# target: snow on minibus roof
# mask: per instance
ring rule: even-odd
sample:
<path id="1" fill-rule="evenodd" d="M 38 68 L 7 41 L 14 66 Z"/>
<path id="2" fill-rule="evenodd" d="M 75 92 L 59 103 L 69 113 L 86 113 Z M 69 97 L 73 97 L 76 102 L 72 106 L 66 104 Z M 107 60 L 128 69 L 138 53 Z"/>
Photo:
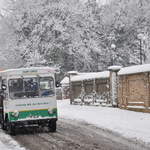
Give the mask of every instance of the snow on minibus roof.
<path id="1" fill-rule="evenodd" d="M 5 73 L 3 74 L 7 73 L 5 74 L 9 73 L 8 74 L 13 72 L 18 73 L 16 72 L 20 73 L 28 71 L 26 72 L 30 71 L 28 72 L 33 71 L 47 71 L 49 73 L 55 73 L 57 68 L 49 67 L 30 67 L 28 68 L 23 68 L 9 69 L 1 71 L 0 70 L 0 74 L 1 74 Z"/>

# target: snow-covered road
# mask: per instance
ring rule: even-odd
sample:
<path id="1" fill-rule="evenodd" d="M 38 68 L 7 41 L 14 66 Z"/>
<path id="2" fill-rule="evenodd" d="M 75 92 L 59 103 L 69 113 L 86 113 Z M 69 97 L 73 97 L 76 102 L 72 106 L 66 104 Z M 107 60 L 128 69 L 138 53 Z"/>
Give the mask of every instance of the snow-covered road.
<path id="1" fill-rule="evenodd" d="M 58 110 L 59 118 L 57 131 L 56 133 L 38 132 L 29 132 L 23 129 L 23 133 L 20 133 L 13 137 L 6 134 L 0 129 L 0 150 L 23 150 L 27 149 L 34 150 L 41 150 L 41 147 L 43 150 L 56 149 L 60 148 L 63 149 L 91 149 L 109 149 L 114 150 L 112 149 L 131 150 L 145 150 L 149 149 L 150 145 L 150 133 L 149 135 L 150 127 L 150 113 L 131 112 L 133 111 L 122 110 L 118 108 L 112 108 L 96 106 L 90 106 L 70 105 L 68 100 L 64 100 L 62 101 L 58 101 Z"/>
<path id="2" fill-rule="evenodd" d="M 150 143 L 150 114 L 148 113 L 135 112 L 126 110 L 124 110 L 117 108 L 99 107 L 101 106 L 95 107 L 97 106 L 86 106 L 74 105 L 70 105 L 68 100 L 62 100 L 64 101 L 59 100 L 58 103 L 59 117 L 62 118 L 74 119 L 76 120 L 85 121 L 91 124 L 93 124 L 103 129 L 106 129 L 120 134 L 135 141 L 142 141 L 148 143 L 146 144 Z"/>
<path id="3" fill-rule="evenodd" d="M 16 141 L 9 135 L 5 133 L 3 133 L 5 132 L 0 129 L 0 150 L 26 150 L 24 147 L 20 146 L 20 144 Z"/>
<path id="4" fill-rule="evenodd" d="M 18 135 L 13 138 L 20 143 L 20 144 L 25 146 L 27 149 L 34 150 L 149 150 L 149 149 L 135 142 L 132 142 L 121 137 L 117 134 L 112 133 L 108 131 L 103 130 L 85 122 L 81 122 L 73 120 L 74 121 L 67 119 L 59 119 L 58 123 L 57 132 L 55 133 L 50 133 L 43 129 L 32 132 L 28 130 L 27 132 L 18 134 Z"/>

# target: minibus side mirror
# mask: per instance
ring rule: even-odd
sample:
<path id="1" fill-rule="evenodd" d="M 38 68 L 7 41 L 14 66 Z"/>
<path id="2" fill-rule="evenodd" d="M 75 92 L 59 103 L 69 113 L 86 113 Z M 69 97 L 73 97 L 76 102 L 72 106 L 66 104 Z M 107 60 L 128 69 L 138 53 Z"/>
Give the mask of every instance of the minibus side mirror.
<path id="1" fill-rule="evenodd" d="M 7 88 L 7 86 L 3 84 L 2 83 L 1 88 L 4 92 Z"/>
<path id="2" fill-rule="evenodd" d="M 60 87 L 61 86 L 60 82 L 56 81 L 55 84 L 56 87 Z"/>

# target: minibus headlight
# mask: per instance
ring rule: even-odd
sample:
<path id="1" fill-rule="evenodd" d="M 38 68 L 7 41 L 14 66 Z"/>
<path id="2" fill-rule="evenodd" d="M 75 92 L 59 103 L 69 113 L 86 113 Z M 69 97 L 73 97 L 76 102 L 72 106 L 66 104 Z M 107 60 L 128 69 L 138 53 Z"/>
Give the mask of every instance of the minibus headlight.
<path id="1" fill-rule="evenodd" d="M 51 108 L 49 108 L 48 111 L 49 114 L 52 114 L 53 112 Z"/>
<path id="2" fill-rule="evenodd" d="M 19 116 L 19 113 L 16 109 L 12 114 L 12 116 L 17 117 Z"/>
<path id="3" fill-rule="evenodd" d="M 57 108 L 53 108 L 53 110 L 52 110 L 55 115 L 57 112 Z"/>

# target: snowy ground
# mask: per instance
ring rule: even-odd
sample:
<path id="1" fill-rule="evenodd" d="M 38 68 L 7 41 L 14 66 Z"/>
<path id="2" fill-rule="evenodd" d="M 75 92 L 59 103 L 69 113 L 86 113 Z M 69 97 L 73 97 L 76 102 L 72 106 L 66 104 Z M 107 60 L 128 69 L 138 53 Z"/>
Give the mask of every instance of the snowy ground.
<path id="1" fill-rule="evenodd" d="M 0 131 L 0 150 L 25 150 L 25 148 L 21 147 L 12 137 L 6 134 L 1 130 Z"/>
<path id="2" fill-rule="evenodd" d="M 135 142 L 136 140 L 141 141 L 150 144 L 150 114 L 148 113 L 135 112 L 131 111 L 124 110 L 117 108 L 112 108 L 96 106 L 86 106 L 74 105 L 70 105 L 68 100 L 62 100 L 64 101 L 59 100 L 58 103 L 59 117 L 61 118 L 65 118 L 75 120 L 85 121 L 89 123 L 93 124 L 101 128 L 113 131 L 118 133 L 126 137 L 134 140 Z"/>
<path id="3" fill-rule="evenodd" d="M 103 129 L 109 130 L 118 133 L 123 136 L 134 140 L 135 141 L 141 141 L 150 144 L 150 114 L 148 113 L 143 113 L 124 110 L 122 110 L 118 108 L 102 107 L 98 106 L 86 106 L 74 105 L 70 105 L 68 100 L 66 100 L 60 101 L 62 100 L 58 101 L 59 118 L 62 118 L 74 120 L 85 121 L 88 123 L 93 124 Z M 0 150 L 25 150 L 25 148 L 21 147 L 20 146 L 12 137 L 6 134 L 1 130 L 0 131 Z"/>

